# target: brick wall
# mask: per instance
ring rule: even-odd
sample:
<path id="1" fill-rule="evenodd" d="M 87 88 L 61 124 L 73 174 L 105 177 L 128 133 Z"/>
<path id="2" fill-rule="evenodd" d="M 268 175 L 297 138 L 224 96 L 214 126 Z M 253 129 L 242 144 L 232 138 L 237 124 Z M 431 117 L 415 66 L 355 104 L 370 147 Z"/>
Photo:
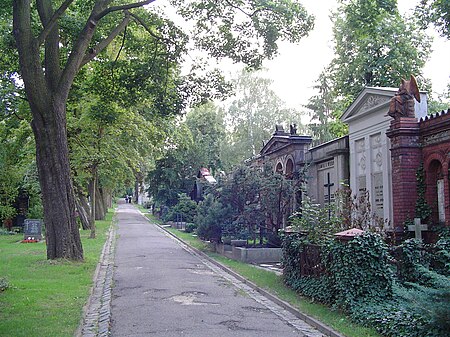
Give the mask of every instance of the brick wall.
<path id="1" fill-rule="evenodd" d="M 416 118 L 411 118 L 403 117 L 392 121 L 387 135 L 391 140 L 392 180 L 393 220 L 393 225 L 396 232 L 403 232 L 404 223 L 406 220 L 414 218 L 414 209 L 417 196 L 416 172 L 422 160 L 422 154 L 420 145 L 419 123 Z"/>
<path id="2" fill-rule="evenodd" d="M 450 151 L 450 109 L 425 118 L 421 120 L 419 125 L 420 129 L 420 140 L 422 148 L 422 157 L 424 165 L 425 175 L 427 185 L 426 196 L 427 203 L 432 207 L 433 211 L 431 218 L 434 224 L 438 222 L 437 195 L 436 181 L 441 178 L 444 182 L 445 210 L 445 225 L 450 227 L 450 208 L 449 173 Z"/>

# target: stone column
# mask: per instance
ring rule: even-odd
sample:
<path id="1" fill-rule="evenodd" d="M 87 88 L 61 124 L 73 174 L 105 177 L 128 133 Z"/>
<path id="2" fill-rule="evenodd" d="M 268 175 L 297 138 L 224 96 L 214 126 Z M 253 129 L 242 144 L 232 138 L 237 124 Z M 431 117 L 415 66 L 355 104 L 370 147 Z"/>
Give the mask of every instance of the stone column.
<path id="1" fill-rule="evenodd" d="M 422 160 L 422 154 L 420 146 L 419 131 L 419 123 L 416 118 L 404 117 L 400 117 L 391 121 L 390 127 L 386 134 L 391 140 L 392 185 L 393 219 L 393 227 L 396 233 L 403 233 L 404 221 L 408 219 L 414 219 L 415 215 L 415 205 L 417 197 L 417 191 L 416 172 Z"/>

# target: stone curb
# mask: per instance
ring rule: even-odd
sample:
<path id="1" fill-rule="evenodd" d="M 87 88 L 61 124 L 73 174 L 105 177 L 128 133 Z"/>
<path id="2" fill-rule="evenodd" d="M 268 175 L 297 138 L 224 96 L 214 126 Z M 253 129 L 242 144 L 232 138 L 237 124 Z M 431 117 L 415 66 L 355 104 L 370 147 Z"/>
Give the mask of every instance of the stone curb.
<path id="1" fill-rule="evenodd" d="M 304 321 L 312 326 L 327 336 L 334 337 L 346 337 L 316 319 L 312 317 L 301 312 L 297 309 L 288 303 L 280 299 L 274 295 L 263 289 L 259 287 L 255 284 L 232 270 L 226 266 L 208 256 L 208 255 L 194 247 L 191 246 L 183 240 L 179 238 L 161 226 L 157 225 L 157 227 L 175 239 L 188 247 L 194 252 L 204 258 L 210 262 L 236 278 L 240 281 L 274 302 L 300 319 Z M 149 222 L 151 223 L 149 219 L 140 211 L 139 211 L 142 216 Z"/>
<path id="2" fill-rule="evenodd" d="M 93 277 L 94 284 L 91 288 L 89 297 L 87 302 L 83 308 L 83 314 L 79 325 L 74 335 L 76 337 L 84 337 L 109 336 L 110 331 L 111 311 L 111 295 L 114 261 L 114 255 L 116 239 L 116 221 L 113 217 L 113 223 L 109 229 L 107 239 L 103 247 L 102 252 Z"/>

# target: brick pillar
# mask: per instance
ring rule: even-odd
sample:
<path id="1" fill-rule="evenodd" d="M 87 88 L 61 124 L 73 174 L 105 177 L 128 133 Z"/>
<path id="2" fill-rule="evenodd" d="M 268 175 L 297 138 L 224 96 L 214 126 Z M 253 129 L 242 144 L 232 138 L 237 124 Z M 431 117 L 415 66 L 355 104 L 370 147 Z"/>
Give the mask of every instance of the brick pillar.
<path id="1" fill-rule="evenodd" d="M 403 225 L 405 220 L 414 218 L 415 214 L 415 205 L 417 197 L 417 191 L 416 172 L 422 160 L 422 154 L 420 146 L 419 131 L 419 123 L 416 118 L 401 117 L 392 120 L 387 135 L 391 141 L 392 184 L 393 216 L 393 224 L 394 230 L 398 233 L 403 232 Z"/>

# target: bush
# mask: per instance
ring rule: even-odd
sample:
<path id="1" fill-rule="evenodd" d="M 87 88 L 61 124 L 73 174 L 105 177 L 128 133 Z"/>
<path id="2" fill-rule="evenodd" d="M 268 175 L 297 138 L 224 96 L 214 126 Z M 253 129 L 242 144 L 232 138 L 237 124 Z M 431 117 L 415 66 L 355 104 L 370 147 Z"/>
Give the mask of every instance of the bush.
<path id="1" fill-rule="evenodd" d="M 424 246 L 420 240 L 414 239 L 410 239 L 405 241 L 398 247 L 399 251 L 398 271 L 397 272 L 400 282 L 407 283 L 416 283 L 423 286 L 438 288 L 442 288 L 448 281 L 449 250 L 448 243 L 443 239 L 439 240 L 435 245 Z M 431 260 L 435 266 L 436 270 L 431 269 Z"/>
<path id="2" fill-rule="evenodd" d="M 348 242 L 342 242 L 331 239 L 326 246 L 322 246 L 321 256 L 322 264 L 326 267 L 326 272 L 318 277 L 309 276 L 305 277 L 301 270 L 301 252 L 307 248 L 308 240 L 298 234 L 286 235 L 283 240 L 283 255 L 284 279 L 287 284 L 304 295 L 321 302 L 332 304 L 348 312 L 360 302 L 364 302 L 392 298 L 392 290 L 393 282 L 392 273 L 388 265 L 388 252 L 387 247 L 378 234 L 366 233 Z"/>
<path id="3" fill-rule="evenodd" d="M 392 299 L 388 300 L 375 302 L 362 302 L 352 308 L 351 317 L 354 321 L 363 325 L 375 327 L 376 330 L 382 335 L 388 337 L 423 337 L 429 335 L 423 334 L 423 329 L 426 325 L 425 320 L 417 313 L 411 312 L 407 305 L 402 301 Z"/>
<path id="4" fill-rule="evenodd" d="M 450 326 L 450 287 L 439 289 L 435 289 L 418 286 L 413 286 L 409 288 L 397 286 L 394 289 L 394 299 L 375 302 L 363 302 L 353 308 L 351 315 L 352 319 L 362 324 L 374 326 L 380 334 L 384 336 L 401 337 L 440 337 L 449 336 Z"/>
<path id="5" fill-rule="evenodd" d="M 187 223 L 185 227 L 185 231 L 186 233 L 190 233 L 194 232 L 197 228 L 197 225 L 193 223 Z"/>
<path id="6" fill-rule="evenodd" d="M 332 288 L 335 294 L 335 305 L 346 311 L 350 311 L 358 302 L 382 300 L 392 298 L 393 292 L 393 277 L 392 272 L 388 264 L 389 258 L 387 245 L 382 240 L 380 235 L 368 232 L 356 237 L 352 240 L 348 242 L 331 241 L 327 248 L 325 263 L 327 271 L 330 275 Z"/>
<path id="7" fill-rule="evenodd" d="M 440 238 L 436 243 L 434 247 L 434 253 L 432 256 L 431 264 L 433 269 L 437 272 L 448 277 L 450 274 L 450 238 Z"/>
<path id="8" fill-rule="evenodd" d="M 33 206 L 28 209 L 27 213 L 27 217 L 31 219 L 42 219 L 43 217 L 43 207 L 41 202 L 37 203 Z"/>
<path id="9" fill-rule="evenodd" d="M 16 234 L 15 232 L 7 230 L 8 229 L 0 228 L 0 235 L 12 235 Z"/>
<path id="10" fill-rule="evenodd" d="M 215 200 L 211 194 L 208 194 L 204 201 L 200 202 L 198 209 L 197 215 L 193 221 L 198 225 L 197 232 L 198 236 L 203 239 L 208 240 L 212 240 L 219 241 L 221 237 L 222 225 L 226 222 L 228 209 L 225 207 L 223 207 L 221 203 Z"/>
<path id="11" fill-rule="evenodd" d="M 174 206 L 170 208 L 168 212 L 164 217 L 163 221 L 174 221 L 193 222 L 194 218 L 197 213 L 197 206 L 196 202 L 190 199 L 190 197 L 185 194 L 180 194 L 179 196 L 178 203 Z"/>
<path id="12" fill-rule="evenodd" d="M 296 234 L 286 235 L 283 239 L 283 250 L 284 282 L 300 293 L 316 301 L 329 304 L 346 311 L 355 322 L 374 327 L 382 336 L 409 337 L 438 337 L 450 336 L 450 279 L 443 273 L 437 273 L 448 264 L 448 248 L 444 238 L 435 245 L 424 246 L 419 240 L 407 240 L 397 249 L 398 271 L 398 279 L 396 280 L 389 264 L 391 260 L 387 247 L 378 234 L 367 233 L 345 243 L 332 240 L 322 247 L 322 262 L 327 270 L 318 277 L 304 276 L 300 268 L 302 251 L 308 248 L 309 241 L 307 237 Z M 438 268 L 434 270 L 428 267 L 435 261 L 439 261 Z"/>

